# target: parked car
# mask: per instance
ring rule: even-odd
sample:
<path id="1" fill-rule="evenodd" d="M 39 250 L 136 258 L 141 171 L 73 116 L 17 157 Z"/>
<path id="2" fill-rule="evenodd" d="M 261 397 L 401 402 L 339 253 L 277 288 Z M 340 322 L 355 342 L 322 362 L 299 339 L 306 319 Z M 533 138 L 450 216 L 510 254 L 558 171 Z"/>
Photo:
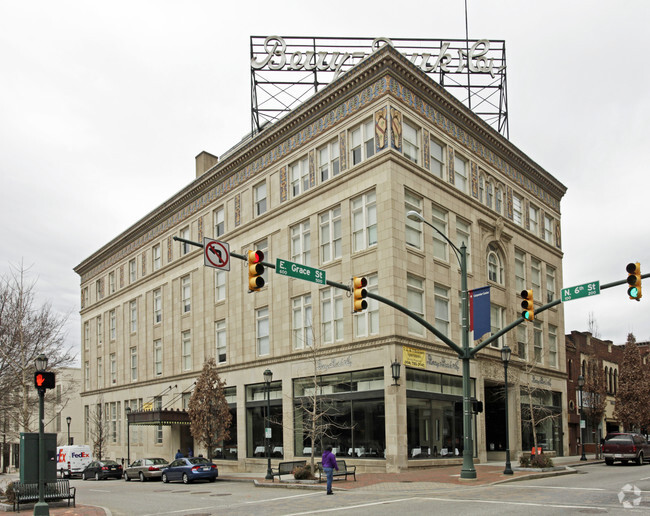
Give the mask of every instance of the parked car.
<path id="1" fill-rule="evenodd" d="M 86 480 L 90 478 L 95 478 L 95 480 L 100 480 L 110 478 L 114 478 L 118 479 L 122 478 L 123 470 L 122 465 L 113 460 L 104 460 L 102 461 L 93 461 L 83 470 L 81 475 L 83 480 Z"/>
<path id="2" fill-rule="evenodd" d="M 608 434 L 602 448 L 603 456 L 607 465 L 612 465 L 616 461 L 620 461 L 626 465 L 631 459 L 638 465 L 642 465 L 644 460 L 650 462 L 650 445 L 644 436 L 634 433 L 619 433 L 617 434 Z"/>
<path id="3" fill-rule="evenodd" d="M 172 461 L 167 468 L 162 471 L 162 481 L 166 483 L 172 481 L 181 480 L 186 484 L 198 479 L 206 479 L 211 482 L 215 481 L 218 476 L 218 469 L 217 465 L 202 457 L 192 457 L 188 458 L 184 457 Z"/>
<path id="4" fill-rule="evenodd" d="M 142 482 L 148 479 L 161 479 L 162 470 L 167 467 L 169 463 L 166 459 L 160 458 L 144 458 L 136 460 L 124 469 L 124 480 L 127 481 L 138 478 Z"/>

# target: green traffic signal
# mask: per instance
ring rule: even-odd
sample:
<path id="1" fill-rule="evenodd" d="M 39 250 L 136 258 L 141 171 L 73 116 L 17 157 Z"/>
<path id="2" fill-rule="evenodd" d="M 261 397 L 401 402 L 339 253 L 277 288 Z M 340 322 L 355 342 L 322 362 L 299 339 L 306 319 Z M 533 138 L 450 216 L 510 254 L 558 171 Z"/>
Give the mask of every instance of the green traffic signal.
<path id="1" fill-rule="evenodd" d="M 642 298 L 641 283 L 641 277 L 640 262 L 635 262 L 633 263 L 629 263 L 626 267 L 626 271 L 628 274 L 627 282 L 630 286 L 627 291 L 629 298 L 638 301 Z"/>

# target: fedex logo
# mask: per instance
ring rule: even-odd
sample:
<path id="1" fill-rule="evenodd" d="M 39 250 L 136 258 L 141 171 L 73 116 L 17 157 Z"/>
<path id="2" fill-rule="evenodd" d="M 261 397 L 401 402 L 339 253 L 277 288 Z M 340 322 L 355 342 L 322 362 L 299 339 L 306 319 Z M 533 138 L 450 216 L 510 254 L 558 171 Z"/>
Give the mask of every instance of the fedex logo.
<path id="1" fill-rule="evenodd" d="M 85 458 L 89 457 L 89 454 L 85 452 L 81 452 L 79 453 L 75 452 L 71 452 L 72 459 L 73 458 Z"/>
<path id="2" fill-rule="evenodd" d="M 57 462 L 65 462 L 65 459 L 66 455 L 63 451 L 59 451 L 57 455 Z"/>

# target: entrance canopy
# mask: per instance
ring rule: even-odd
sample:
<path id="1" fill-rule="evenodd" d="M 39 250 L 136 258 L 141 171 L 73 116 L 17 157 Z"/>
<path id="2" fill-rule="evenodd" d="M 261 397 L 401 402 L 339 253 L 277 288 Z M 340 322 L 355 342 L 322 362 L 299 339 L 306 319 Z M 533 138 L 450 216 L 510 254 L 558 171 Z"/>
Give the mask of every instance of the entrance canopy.
<path id="1" fill-rule="evenodd" d="M 132 411 L 127 416 L 128 425 L 150 425 L 161 426 L 184 425 L 190 425 L 189 414 L 183 410 L 157 409 L 159 410 L 152 410 Z"/>

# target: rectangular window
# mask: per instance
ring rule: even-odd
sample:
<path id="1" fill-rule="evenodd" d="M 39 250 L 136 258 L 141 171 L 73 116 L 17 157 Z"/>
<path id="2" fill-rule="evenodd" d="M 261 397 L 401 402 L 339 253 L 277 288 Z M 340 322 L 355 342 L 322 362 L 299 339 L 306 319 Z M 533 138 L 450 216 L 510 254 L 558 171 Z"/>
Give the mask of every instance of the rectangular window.
<path id="1" fill-rule="evenodd" d="M 152 260 L 153 270 L 156 271 L 160 269 L 162 265 L 162 255 L 161 246 L 162 245 L 158 244 L 152 247 Z"/>
<path id="2" fill-rule="evenodd" d="M 466 247 L 466 256 L 467 270 L 471 272 L 471 228 L 470 223 L 464 220 L 457 217 L 456 220 L 456 243 L 459 249 L 460 249 L 464 243 Z"/>
<path id="3" fill-rule="evenodd" d="M 130 349 L 130 363 L 131 381 L 136 381 L 138 377 L 137 372 L 138 367 L 138 363 L 137 348 L 132 346 Z"/>
<path id="4" fill-rule="evenodd" d="M 293 345 L 293 349 L 302 349 L 313 346 L 312 311 L 311 294 L 292 299 L 292 323 Z"/>
<path id="5" fill-rule="evenodd" d="M 116 366 L 116 355 L 115 353 L 111 353 L 109 357 L 110 365 L 110 370 L 111 384 L 115 384 L 117 379 Z"/>
<path id="6" fill-rule="evenodd" d="M 189 253 L 190 251 L 190 244 L 188 244 L 184 242 L 180 242 L 180 255 L 183 256 Z M 186 240 L 190 240 L 190 230 L 189 226 L 186 227 L 182 229 L 181 230 L 179 236 L 184 239 Z"/>
<path id="7" fill-rule="evenodd" d="M 84 323 L 84 348 L 89 351 L 90 343 L 90 329 L 89 322 L 87 321 L 85 322 Z"/>
<path id="8" fill-rule="evenodd" d="M 85 390 L 89 390 L 90 388 L 90 370 L 89 361 L 85 361 L 84 366 L 84 380 Z"/>
<path id="9" fill-rule="evenodd" d="M 525 258 L 525 254 L 521 251 L 515 248 L 515 290 L 517 294 L 526 289 Z"/>
<path id="10" fill-rule="evenodd" d="M 445 166 L 445 146 L 435 140 L 432 137 L 430 140 L 430 168 L 433 175 L 442 179 L 444 178 Z"/>
<path id="11" fill-rule="evenodd" d="M 547 300 L 547 304 L 555 300 L 556 284 L 556 269 L 546 264 L 546 282 Z"/>
<path id="12" fill-rule="evenodd" d="M 548 243 L 553 245 L 553 219 L 545 214 L 544 219 L 544 240 Z"/>
<path id="13" fill-rule="evenodd" d="M 220 207 L 214 210 L 214 238 L 219 237 L 225 233 L 225 216 L 223 207 Z"/>
<path id="14" fill-rule="evenodd" d="M 529 207 L 529 229 L 534 235 L 539 236 L 539 209 L 531 204 Z"/>
<path id="15" fill-rule="evenodd" d="M 500 214 L 502 213 L 502 201 L 503 203 L 502 188 L 499 186 L 495 186 L 495 211 Z"/>
<path id="16" fill-rule="evenodd" d="M 494 194 L 492 182 L 488 181 L 486 185 L 486 204 L 488 208 L 492 209 L 493 203 Z"/>
<path id="17" fill-rule="evenodd" d="M 467 162 L 456 154 L 454 157 L 454 173 L 455 187 L 461 191 L 467 193 L 468 176 L 467 169 Z"/>
<path id="18" fill-rule="evenodd" d="M 514 223 L 520 226 L 523 226 L 523 202 L 521 198 L 517 195 L 513 193 L 513 219 Z"/>
<path id="19" fill-rule="evenodd" d="M 96 295 L 96 300 L 98 301 L 102 299 L 102 293 L 101 280 L 97 280 L 95 283 Z"/>
<path id="20" fill-rule="evenodd" d="M 374 299 L 367 298 L 368 308 L 363 312 L 354 314 L 354 331 L 355 337 L 363 337 L 371 335 L 375 335 L 379 333 L 379 302 Z M 378 294 L 378 274 L 374 274 L 366 276 L 368 284 L 366 290 L 370 293 Z"/>
<path id="21" fill-rule="evenodd" d="M 342 246 L 341 206 L 336 207 L 319 215 L 320 235 L 321 263 L 327 263 L 336 259 L 341 258 Z"/>
<path id="22" fill-rule="evenodd" d="M 116 338 L 116 313 L 115 309 L 114 309 L 109 312 L 109 336 L 111 341 L 114 341 Z"/>
<path id="23" fill-rule="evenodd" d="M 295 197 L 309 190 L 310 184 L 308 157 L 305 157 L 293 163 L 289 167 L 290 172 L 291 190 L 292 197 Z"/>
<path id="24" fill-rule="evenodd" d="M 548 365 L 551 367 L 557 367 L 558 364 L 557 359 L 557 327 L 549 324 L 548 328 L 549 348 L 549 358 Z"/>
<path id="25" fill-rule="evenodd" d="M 135 282 L 137 278 L 137 273 L 136 260 L 135 258 L 131 260 L 130 260 L 128 264 L 129 272 L 129 280 L 130 284 L 134 283 Z"/>
<path id="26" fill-rule="evenodd" d="M 432 204 L 432 225 L 439 231 L 433 231 L 433 256 L 439 260 L 448 261 L 448 253 L 447 242 L 440 234 L 440 233 L 448 238 L 448 212 Z"/>
<path id="27" fill-rule="evenodd" d="M 310 237 L 310 220 L 306 220 L 291 227 L 291 259 L 293 262 L 308 266 L 311 265 L 310 258 L 310 250 L 311 246 Z"/>
<path id="28" fill-rule="evenodd" d="M 157 339 L 153 341 L 154 361 L 154 376 L 162 376 L 163 368 L 163 358 L 162 339 Z"/>
<path id="29" fill-rule="evenodd" d="M 355 252 L 360 251 L 377 244 L 377 225 L 376 202 L 376 195 L 374 190 L 371 191 L 352 199 L 352 216 L 353 250 Z"/>
<path id="30" fill-rule="evenodd" d="M 267 190 L 266 183 L 265 181 L 258 184 L 253 188 L 254 196 L 255 216 L 261 215 L 267 211 Z"/>
<path id="31" fill-rule="evenodd" d="M 111 272 L 110 272 L 108 276 L 109 280 L 109 293 L 111 294 L 115 293 L 116 289 L 115 272 L 113 271 Z"/>
<path id="32" fill-rule="evenodd" d="M 418 221 L 415 221 L 405 216 L 406 222 L 405 230 L 406 234 L 406 243 L 418 249 L 422 249 L 422 223 Z M 405 189 L 405 214 L 410 211 L 414 211 L 421 215 L 422 213 L 422 199 Z"/>
<path id="33" fill-rule="evenodd" d="M 159 324 L 162 320 L 162 289 L 158 288 L 153 291 L 153 318 L 154 324 Z"/>
<path id="34" fill-rule="evenodd" d="M 499 332 L 504 326 L 504 315 L 505 309 L 502 307 L 493 304 L 492 303 L 490 307 L 491 313 L 491 330 L 492 334 Z M 492 343 L 491 346 L 499 348 L 502 347 L 503 336 Z"/>
<path id="35" fill-rule="evenodd" d="M 216 351 L 217 359 L 217 363 L 225 363 L 227 360 L 227 343 L 226 324 L 226 320 L 222 320 L 215 323 Z"/>
<path id="36" fill-rule="evenodd" d="M 182 334 L 182 358 L 181 356 L 182 363 L 182 367 L 183 371 L 188 371 L 192 369 L 192 350 L 191 331 L 183 331 Z"/>
<path id="37" fill-rule="evenodd" d="M 84 287 L 82 290 L 82 299 L 83 307 L 87 307 L 89 304 L 89 291 L 88 287 Z"/>
<path id="38" fill-rule="evenodd" d="M 137 330 L 137 301 L 133 299 L 130 303 L 130 329 L 131 333 L 135 333 Z"/>
<path id="39" fill-rule="evenodd" d="M 535 258 L 531 258 L 531 287 L 533 290 L 533 296 L 535 301 L 540 301 L 544 298 L 542 296 L 541 285 L 542 281 L 541 270 L 541 262 Z"/>
<path id="40" fill-rule="evenodd" d="M 543 331 L 542 324 L 538 322 L 534 322 L 534 359 L 536 363 L 542 363 L 543 345 Z"/>
<path id="41" fill-rule="evenodd" d="M 224 301 L 226 298 L 226 287 L 227 271 L 218 270 L 214 272 L 215 282 L 215 302 Z"/>
<path id="42" fill-rule="evenodd" d="M 522 324 L 517 326 L 517 346 L 519 358 L 524 361 L 528 360 L 528 347 L 527 330 L 526 325 Z"/>
<path id="43" fill-rule="evenodd" d="M 355 165 L 373 156 L 375 151 L 374 132 L 374 124 L 372 118 L 354 128 L 350 132 L 350 145 L 352 165 Z"/>
<path id="44" fill-rule="evenodd" d="M 321 300 L 321 337 L 324 344 L 330 344 L 343 339 L 343 298 L 342 291 L 331 287 L 321 290 L 320 294 Z"/>
<path id="45" fill-rule="evenodd" d="M 424 319 L 424 282 L 422 279 L 409 274 L 407 277 L 407 308 Z M 408 332 L 415 335 L 424 336 L 424 327 L 416 321 L 409 317 L 408 320 Z"/>
<path id="46" fill-rule="evenodd" d="M 435 320 L 434 325 L 436 329 L 449 338 L 450 312 L 449 289 L 438 286 L 434 286 L 434 312 Z"/>
<path id="47" fill-rule="evenodd" d="M 404 120 L 403 122 L 403 153 L 405 157 L 417 164 L 419 163 L 419 133 L 418 128 Z"/>
<path id="48" fill-rule="evenodd" d="M 103 343 L 103 333 L 102 320 L 102 316 L 98 316 L 96 319 L 96 328 L 97 344 L 100 345 Z"/>
<path id="49" fill-rule="evenodd" d="M 256 335 L 258 356 L 270 355 L 270 339 L 269 341 L 270 331 L 269 310 L 267 306 L 256 310 Z"/>
<path id="50" fill-rule="evenodd" d="M 319 149 L 318 150 L 318 162 L 320 182 L 324 182 L 338 175 L 340 171 L 340 166 L 339 145 L 338 138 L 330 142 Z"/>
<path id="51" fill-rule="evenodd" d="M 182 308 L 182 313 L 189 313 L 191 310 L 191 279 L 190 274 L 181 278 L 181 286 Z"/>

